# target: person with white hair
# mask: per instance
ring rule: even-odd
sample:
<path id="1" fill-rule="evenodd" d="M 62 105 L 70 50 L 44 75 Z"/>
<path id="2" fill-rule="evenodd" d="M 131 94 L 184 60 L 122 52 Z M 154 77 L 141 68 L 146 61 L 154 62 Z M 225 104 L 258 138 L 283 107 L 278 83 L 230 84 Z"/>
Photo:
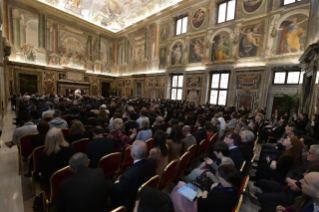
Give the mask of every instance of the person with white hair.
<path id="1" fill-rule="evenodd" d="M 253 151 L 254 145 L 254 141 L 255 137 L 253 133 L 249 130 L 243 130 L 245 131 L 241 131 L 239 134 L 241 138 L 241 144 L 239 146 L 240 149 L 243 154 L 243 157 L 246 162 L 250 161 L 252 158 L 254 153 Z"/>
<path id="2" fill-rule="evenodd" d="M 109 110 L 108 110 L 106 105 L 104 104 L 102 104 L 99 109 L 101 110 L 105 110 L 106 112 L 106 113 L 110 114 Z"/>

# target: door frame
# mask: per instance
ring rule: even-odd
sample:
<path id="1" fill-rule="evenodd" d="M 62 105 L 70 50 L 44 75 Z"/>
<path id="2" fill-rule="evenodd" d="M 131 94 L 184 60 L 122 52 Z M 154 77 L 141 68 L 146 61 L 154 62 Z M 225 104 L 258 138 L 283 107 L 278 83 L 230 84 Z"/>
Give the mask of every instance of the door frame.
<path id="1" fill-rule="evenodd" d="M 137 83 L 141 83 L 141 98 L 144 98 L 145 92 L 144 94 L 144 90 L 145 84 L 144 86 L 145 80 L 135 80 L 134 83 L 134 89 L 133 93 L 134 97 L 137 97 Z"/>
<path id="2" fill-rule="evenodd" d="M 44 93 L 42 84 L 43 82 L 42 77 L 43 79 L 43 74 L 42 72 L 32 71 L 18 70 L 14 70 L 15 75 L 15 79 L 16 83 L 15 85 L 16 93 L 20 93 L 20 74 L 33 75 L 37 76 L 37 91 L 40 93 Z"/>

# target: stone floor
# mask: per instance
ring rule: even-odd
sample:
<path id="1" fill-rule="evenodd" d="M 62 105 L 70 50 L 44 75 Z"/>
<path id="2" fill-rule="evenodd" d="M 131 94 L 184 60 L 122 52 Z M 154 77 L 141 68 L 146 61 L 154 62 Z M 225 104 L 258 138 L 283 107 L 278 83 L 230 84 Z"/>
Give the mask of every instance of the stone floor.
<path id="1" fill-rule="evenodd" d="M 9 148 L 5 145 L 5 141 L 11 141 L 13 133 L 15 127 L 12 123 L 15 116 L 15 112 L 8 109 L 6 114 L 3 119 L 0 120 L 0 129 L 2 129 L 2 135 L 0 138 L 0 168 L 1 166 L 0 173 L 0 212 L 31 212 L 33 211 L 32 207 L 34 199 L 33 195 L 32 190 L 31 178 L 26 178 L 22 175 L 27 172 L 28 168 L 28 162 L 23 162 L 23 170 L 20 176 L 18 174 L 18 150 L 16 146 Z M 252 198 L 251 198 L 249 194 L 244 194 L 244 203 L 239 211 L 244 212 L 257 212 L 260 208 L 258 205 L 258 201 Z M 168 193 L 175 186 L 170 184 L 170 188 L 166 188 L 164 192 Z M 41 192 L 40 188 L 38 184 L 36 184 L 36 194 L 39 194 Z"/>

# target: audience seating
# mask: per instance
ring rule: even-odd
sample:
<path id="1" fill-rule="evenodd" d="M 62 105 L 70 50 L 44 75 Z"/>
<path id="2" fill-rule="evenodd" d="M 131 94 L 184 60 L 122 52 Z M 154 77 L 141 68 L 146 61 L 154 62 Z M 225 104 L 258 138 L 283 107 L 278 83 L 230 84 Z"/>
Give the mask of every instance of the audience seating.
<path id="1" fill-rule="evenodd" d="M 162 175 L 160 184 L 159 189 L 162 190 L 163 190 L 170 181 L 173 180 L 175 175 L 178 164 L 178 161 L 180 160 L 174 160 L 172 161 L 168 164 L 164 170 L 163 174 Z"/>
<path id="2" fill-rule="evenodd" d="M 60 117 L 67 122 L 68 122 L 68 115 L 63 115 L 65 116 Z"/>
<path id="3" fill-rule="evenodd" d="M 265 123 L 261 122 L 258 128 L 257 132 L 259 132 L 262 128 L 264 124 Z"/>
<path id="4" fill-rule="evenodd" d="M 65 128 L 62 128 L 61 130 L 65 139 L 66 139 L 69 134 L 69 129 Z"/>
<path id="5" fill-rule="evenodd" d="M 248 185 L 249 179 L 250 178 L 248 174 L 247 176 L 244 177 L 241 184 L 240 189 L 238 191 L 238 195 L 239 195 L 246 191 Z"/>
<path id="6" fill-rule="evenodd" d="M 90 122 L 91 120 L 92 125 L 94 125 L 96 120 L 96 117 L 89 117 Z"/>
<path id="7" fill-rule="evenodd" d="M 154 139 L 152 138 L 149 139 L 145 141 L 147 142 L 145 142 L 147 146 L 147 153 L 146 157 L 150 156 L 149 155 L 150 150 L 153 148 L 154 144 Z"/>
<path id="8" fill-rule="evenodd" d="M 107 129 L 108 129 L 109 125 L 110 124 L 105 123 L 104 128 Z"/>
<path id="9" fill-rule="evenodd" d="M 194 134 L 198 129 L 198 126 L 195 126 L 192 133 Z"/>
<path id="10" fill-rule="evenodd" d="M 190 131 L 192 134 L 194 126 L 192 125 L 187 125 L 190 127 Z"/>
<path id="11" fill-rule="evenodd" d="M 52 117 L 48 117 L 44 119 L 47 123 L 48 122 L 52 120 L 54 118 Z"/>
<path id="12" fill-rule="evenodd" d="M 126 212 L 127 210 L 125 206 L 121 206 L 111 211 L 112 212 Z"/>
<path id="13" fill-rule="evenodd" d="M 24 157 L 28 158 L 32 153 L 31 143 L 31 139 L 32 137 L 37 135 L 37 133 L 29 133 L 31 134 L 24 135 L 19 138 L 19 150 L 18 163 L 19 175 L 21 174 L 22 164 L 22 157 Z"/>
<path id="14" fill-rule="evenodd" d="M 32 181 L 32 189 L 34 197 L 36 195 L 35 192 L 35 183 L 34 174 L 38 172 L 40 172 L 39 165 L 39 158 L 41 154 L 44 150 L 45 146 L 44 145 L 39 147 L 38 147 L 34 149 L 32 154 L 33 156 L 33 170 L 31 171 Z"/>
<path id="15" fill-rule="evenodd" d="M 103 133 L 104 138 L 105 137 L 108 137 L 109 134 L 107 133 Z"/>
<path id="16" fill-rule="evenodd" d="M 84 138 L 73 142 L 72 144 L 75 148 L 77 151 L 78 152 L 86 153 L 86 149 L 89 142 L 90 142 L 92 141 L 88 138 Z"/>
<path id="17" fill-rule="evenodd" d="M 202 154 L 206 152 L 209 141 L 210 140 L 204 139 L 200 142 L 200 145 L 199 146 L 195 157 L 198 157 Z"/>
<path id="18" fill-rule="evenodd" d="M 170 124 L 168 122 L 164 122 L 163 125 L 167 128 L 171 127 L 170 126 Z"/>
<path id="19" fill-rule="evenodd" d="M 136 197 L 136 201 L 137 200 L 139 199 L 139 195 L 141 191 L 144 187 L 151 187 L 157 189 L 160 181 L 160 179 L 159 175 L 155 175 L 141 186 L 140 187 L 138 190 Z"/>
<path id="20" fill-rule="evenodd" d="M 179 177 L 181 174 L 182 176 L 182 174 L 186 167 L 189 161 L 191 155 L 189 151 L 186 152 L 179 158 L 179 162 L 176 174 L 176 177 Z"/>
<path id="21" fill-rule="evenodd" d="M 91 125 L 84 125 L 85 130 L 88 132 L 90 132 L 93 128 L 93 126 Z"/>
<path id="22" fill-rule="evenodd" d="M 196 152 L 197 148 L 197 144 L 194 144 L 192 145 L 186 150 L 190 152 L 190 156 L 189 161 L 192 161 L 195 157 Z"/>
<path id="23" fill-rule="evenodd" d="M 121 163 L 121 159 L 122 155 L 120 152 L 116 152 L 107 155 L 101 158 L 99 162 L 98 167 L 103 169 L 104 171 L 104 176 L 106 179 L 113 176 L 114 175 L 118 173 Z"/>
<path id="24" fill-rule="evenodd" d="M 44 190 L 43 194 L 44 194 L 43 196 L 45 204 L 45 207 L 48 208 L 49 204 L 53 202 L 57 199 L 58 188 L 60 183 L 61 182 L 71 176 L 74 173 L 68 168 L 71 166 L 67 166 L 57 171 L 51 176 L 50 181 L 50 190 Z"/>
<path id="25" fill-rule="evenodd" d="M 211 137 L 207 147 L 207 153 L 211 151 L 211 150 L 218 138 L 219 133 L 218 132 L 216 133 Z"/>
<path id="26" fill-rule="evenodd" d="M 131 156 L 131 146 L 129 145 L 125 150 L 123 161 L 121 165 L 121 168 L 122 170 L 127 168 L 133 165 L 134 160 Z"/>
<path id="27" fill-rule="evenodd" d="M 244 169 L 244 170 L 243 174 L 246 175 L 247 175 L 251 167 L 253 162 L 254 162 L 256 155 L 255 153 L 254 155 L 250 161 L 247 162 L 249 163 L 247 163 L 245 168 Z"/>
<path id="28" fill-rule="evenodd" d="M 136 134 L 133 138 L 132 140 L 131 138 L 131 142 L 128 144 L 132 144 L 136 139 L 137 135 L 139 131 L 140 130 L 136 128 Z M 131 136 L 133 134 L 133 130 L 129 130 L 128 135 L 129 136 Z"/>
<path id="29" fill-rule="evenodd" d="M 272 136 L 268 136 L 267 143 L 270 143 L 271 139 L 273 141 L 277 141 L 275 140 L 277 139 Z M 273 143 L 272 141 L 271 143 Z"/>
<path id="30" fill-rule="evenodd" d="M 241 204 L 242 206 L 243 199 L 243 195 L 240 195 L 240 196 L 239 200 L 237 204 L 232 211 L 233 212 L 239 212 L 240 210 Z"/>
<path id="31" fill-rule="evenodd" d="M 245 170 L 246 161 L 243 161 L 243 163 L 240 169 L 240 171 L 243 175 L 244 168 Z"/>

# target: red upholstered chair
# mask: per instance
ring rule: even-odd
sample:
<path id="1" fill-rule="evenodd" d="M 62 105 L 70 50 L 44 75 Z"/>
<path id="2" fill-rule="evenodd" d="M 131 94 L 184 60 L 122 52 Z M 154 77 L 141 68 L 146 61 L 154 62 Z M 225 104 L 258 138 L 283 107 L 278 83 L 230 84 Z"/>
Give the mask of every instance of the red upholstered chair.
<path id="1" fill-rule="evenodd" d="M 138 190 L 136 197 L 136 201 L 137 200 L 139 199 L 139 195 L 141 191 L 144 187 L 151 187 L 157 189 L 160 181 L 160 179 L 159 175 L 155 175 L 141 186 L 140 187 Z"/>
<path id="2" fill-rule="evenodd" d="M 191 128 L 190 129 L 191 134 L 194 128 L 194 126 L 192 125 L 187 125 Z"/>
<path id="3" fill-rule="evenodd" d="M 190 152 L 188 152 L 188 151 L 184 153 L 179 159 L 179 163 L 176 174 L 176 177 L 179 177 L 181 174 L 182 176 L 182 174 L 186 167 L 189 161 L 191 155 Z"/>
<path id="4" fill-rule="evenodd" d="M 62 128 L 61 130 L 65 139 L 66 139 L 66 138 L 69 134 L 69 129 L 65 128 Z"/>
<path id="5" fill-rule="evenodd" d="M 121 162 L 121 158 L 122 156 L 120 152 L 116 152 L 107 155 L 101 158 L 99 162 L 98 167 L 103 169 L 104 171 L 104 176 L 106 179 L 113 176 L 114 175 L 118 173 L 120 166 Z"/>
<path id="6" fill-rule="evenodd" d="M 51 176 L 50 181 L 50 190 L 44 190 L 44 194 L 43 197 L 46 204 L 46 208 L 48 208 L 49 203 L 50 203 L 54 202 L 57 198 L 58 189 L 60 182 L 61 182 L 66 179 L 73 175 L 73 172 L 68 168 L 71 166 L 67 166 L 57 171 Z"/>
<path id="7" fill-rule="evenodd" d="M 152 138 L 149 139 L 145 141 L 147 142 L 145 142 L 147 146 L 147 153 L 146 157 L 150 156 L 149 155 L 150 150 L 153 148 L 154 144 L 154 139 Z"/>
<path id="8" fill-rule="evenodd" d="M 91 125 L 85 125 L 84 127 L 87 132 L 90 132 L 93 128 L 93 126 Z"/>
<path id="9" fill-rule="evenodd" d="M 247 162 L 245 169 L 244 167 L 244 171 L 243 174 L 246 175 L 247 175 L 249 170 L 250 170 L 251 167 L 253 162 L 254 162 L 256 155 L 255 153 L 254 155 L 250 161 L 248 161 L 248 164 Z"/>
<path id="10" fill-rule="evenodd" d="M 239 212 L 240 210 L 241 204 L 242 206 L 243 199 L 243 195 L 240 195 L 240 197 L 237 204 L 236 205 L 233 209 L 232 212 Z"/>
<path id="11" fill-rule="evenodd" d="M 77 151 L 78 152 L 86 153 L 86 149 L 89 142 L 90 142 L 92 141 L 88 138 L 84 138 L 79 140 L 78 140 L 72 143 L 72 144 L 75 148 Z"/>
<path id="12" fill-rule="evenodd" d="M 202 154 L 206 152 L 208 144 L 209 144 L 209 140 L 205 139 L 201 141 L 195 157 L 198 157 Z"/>
<path id="13" fill-rule="evenodd" d="M 204 115 L 203 114 L 199 114 L 197 118 L 204 118 Z"/>
<path id="14" fill-rule="evenodd" d="M 208 152 L 211 150 L 218 138 L 219 133 L 218 132 L 216 133 L 211 137 L 208 145 L 206 149 L 207 149 L 207 153 Z"/>
<path id="15" fill-rule="evenodd" d="M 194 144 L 190 146 L 187 151 L 191 152 L 190 153 L 190 156 L 189 161 L 192 161 L 194 159 L 196 152 L 197 148 L 197 144 Z"/>
<path id="16" fill-rule="evenodd" d="M 32 186 L 33 194 L 35 197 L 35 182 L 34 175 L 35 173 L 40 171 L 39 166 L 39 158 L 41 154 L 44 150 L 45 146 L 44 145 L 39 147 L 38 147 L 34 149 L 32 155 L 33 153 L 33 170 L 31 171 L 32 181 Z"/>
<path id="17" fill-rule="evenodd" d="M 125 206 L 121 206 L 111 211 L 112 212 L 126 212 L 127 210 Z"/>
<path id="18" fill-rule="evenodd" d="M 164 171 L 161 178 L 161 182 L 159 188 L 161 190 L 163 190 L 170 181 L 173 180 L 175 175 L 178 164 L 178 161 L 180 160 L 174 160 L 172 161 L 168 164 L 164 170 Z"/>
<path id="19" fill-rule="evenodd" d="M 240 169 L 240 173 L 243 174 L 244 168 L 245 170 L 246 161 L 243 161 L 243 163 Z"/>
<path id="20" fill-rule="evenodd" d="M 93 125 L 94 125 L 96 120 L 97 114 L 96 117 L 89 117 L 90 120 Z"/>
<path id="21" fill-rule="evenodd" d="M 167 128 L 171 127 L 170 126 L 170 124 L 168 122 L 164 122 L 163 125 Z"/>
<path id="22" fill-rule="evenodd" d="M 166 132 L 164 134 L 166 140 L 168 138 L 168 134 Z"/>
<path id="23" fill-rule="evenodd" d="M 198 130 L 198 126 L 194 126 L 193 133 L 193 134 Z"/>
<path id="24" fill-rule="evenodd" d="M 65 116 L 60 117 L 67 122 L 68 122 L 68 115 L 63 115 Z"/>
<path id="25" fill-rule="evenodd" d="M 123 161 L 121 165 L 121 169 L 124 169 L 129 167 L 133 165 L 134 160 L 131 156 L 131 146 L 129 145 L 125 150 L 124 157 Z"/>
<path id="26" fill-rule="evenodd" d="M 241 184 L 240 189 L 238 191 L 238 195 L 239 195 L 246 191 L 248 185 L 249 179 L 249 175 L 248 175 L 244 177 Z"/>
<path id="27" fill-rule="evenodd" d="M 206 138 L 208 141 L 209 142 L 211 137 L 214 135 L 210 132 L 207 132 L 206 134 Z"/>
<path id="28" fill-rule="evenodd" d="M 22 157 L 29 157 L 32 153 L 31 143 L 31 139 L 32 137 L 37 135 L 37 133 L 31 133 L 20 137 L 19 140 L 19 154 L 18 158 L 19 164 L 18 163 L 19 175 L 22 174 L 20 173 L 22 168 Z"/>
<path id="29" fill-rule="evenodd" d="M 48 122 L 52 120 L 54 118 L 52 117 L 48 117 L 44 119 L 47 123 Z"/>

